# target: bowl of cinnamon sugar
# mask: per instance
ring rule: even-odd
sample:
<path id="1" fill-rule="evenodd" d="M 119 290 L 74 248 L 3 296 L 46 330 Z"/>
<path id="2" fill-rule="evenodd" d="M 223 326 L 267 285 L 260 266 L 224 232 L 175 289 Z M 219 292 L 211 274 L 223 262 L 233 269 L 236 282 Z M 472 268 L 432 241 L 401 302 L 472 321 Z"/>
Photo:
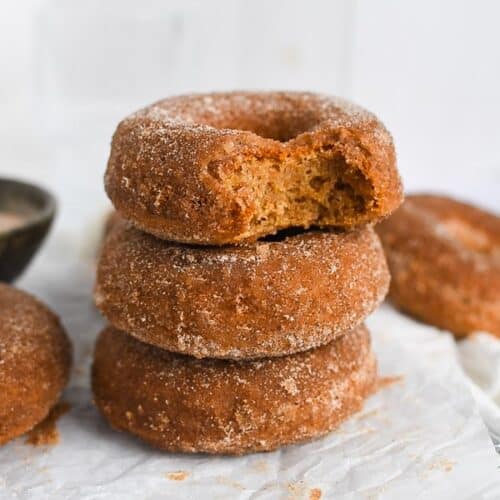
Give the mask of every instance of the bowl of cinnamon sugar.
<path id="1" fill-rule="evenodd" d="M 40 187 L 17 180 L 0 178 L 0 282 L 12 282 L 23 272 L 41 245 L 51 227 L 56 211 L 56 202 L 54 197 L 48 192 Z"/>

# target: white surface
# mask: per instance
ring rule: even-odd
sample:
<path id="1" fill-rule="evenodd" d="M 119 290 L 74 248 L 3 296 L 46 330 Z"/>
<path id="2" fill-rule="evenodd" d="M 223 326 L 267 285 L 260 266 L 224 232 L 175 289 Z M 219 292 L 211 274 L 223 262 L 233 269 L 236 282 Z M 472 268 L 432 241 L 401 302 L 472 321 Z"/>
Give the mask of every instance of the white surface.
<path id="1" fill-rule="evenodd" d="M 21 438 L 0 449 L 0 498 L 38 499 L 187 498 L 269 499 L 282 498 L 308 499 L 312 489 L 319 488 L 325 498 L 401 499 L 406 498 L 446 499 L 499 498 L 500 480 L 497 470 L 498 459 L 467 386 L 467 382 L 457 360 L 455 344 L 450 336 L 416 323 L 385 306 L 369 319 L 382 376 L 400 376 L 401 380 L 383 389 L 368 401 L 363 411 L 326 438 L 304 445 L 290 447 L 278 452 L 235 458 L 172 455 L 153 450 L 130 437 L 111 430 L 92 405 L 89 387 L 89 370 L 94 339 L 103 322 L 91 304 L 93 261 L 82 254 L 81 248 L 61 233 L 55 237 L 20 284 L 43 298 L 60 313 L 75 345 L 75 364 L 71 384 L 64 397 L 72 406 L 72 410 L 58 421 L 62 443 L 52 447 L 33 448 Z M 167 473 L 184 470 L 189 476 L 183 481 L 168 480 Z"/>
<path id="2" fill-rule="evenodd" d="M 482 416 L 494 437 L 500 452 L 500 341 L 496 338 L 490 335 L 483 333 L 478 333 L 458 343 L 458 348 L 464 370 L 470 379 L 472 393 L 479 403 Z"/>

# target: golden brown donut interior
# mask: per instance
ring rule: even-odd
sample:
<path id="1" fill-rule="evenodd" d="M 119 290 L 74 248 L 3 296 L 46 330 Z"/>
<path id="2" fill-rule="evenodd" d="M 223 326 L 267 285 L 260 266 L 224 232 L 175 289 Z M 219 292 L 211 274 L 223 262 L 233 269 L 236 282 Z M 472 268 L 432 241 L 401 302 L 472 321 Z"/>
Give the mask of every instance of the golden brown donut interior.
<path id="1" fill-rule="evenodd" d="M 367 180 L 358 169 L 349 167 L 343 157 L 333 151 L 311 153 L 306 156 L 289 155 L 284 161 L 278 162 L 267 159 L 250 159 L 233 170 L 231 174 L 219 180 L 223 182 L 227 191 L 234 193 L 235 198 L 242 184 L 251 188 L 251 196 L 255 204 L 255 212 L 250 223 L 250 233 L 265 234 L 272 232 L 277 228 L 296 226 L 353 226 L 359 224 L 373 206 L 372 188 Z M 216 176 L 217 172 L 209 167 L 209 172 Z"/>
<path id="2" fill-rule="evenodd" d="M 248 157 L 221 178 L 217 160 L 209 164 L 207 170 L 216 180 L 224 183 L 226 189 L 236 197 L 242 186 L 251 186 L 251 198 L 255 201 L 256 209 L 250 224 L 250 233 L 267 234 L 278 228 L 297 226 L 357 226 L 370 209 L 376 208 L 372 186 L 357 166 L 348 164 L 344 155 L 332 144 L 325 144 L 317 149 L 297 150 L 293 148 L 279 159 Z M 297 140 L 302 134 L 312 132 L 320 126 L 317 114 L 303 107 L 300 114 L 286 108 L 269 110 L 252 109 L 252 114 L 244 113 L 201 117 L 200 123 L 213 127 L 251 132 L 263 138 L 286 143 Z"/>

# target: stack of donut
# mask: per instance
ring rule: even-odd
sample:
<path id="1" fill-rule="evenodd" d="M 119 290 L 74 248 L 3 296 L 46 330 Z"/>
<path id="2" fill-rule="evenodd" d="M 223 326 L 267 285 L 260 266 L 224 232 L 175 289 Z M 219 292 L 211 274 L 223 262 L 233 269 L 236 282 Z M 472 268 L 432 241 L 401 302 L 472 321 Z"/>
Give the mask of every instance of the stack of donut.
<path id="1" fill-rule="evenodd" d="M 157 447 L 171 451 L 234 454 L 271 450 L 286 444 L 308 440 L 326 434 L 359 409 L 377 384 L 376 362 L 364 320 L 385 297 L 390 279 L 381 245 L 371 226 L 391 213 L 401 203 L 402 195 L 392 138 L 375 116 L 346 101 L 309 93 L 279 92 L 246 93 L 239 92 L 175 97 L 154 104 L 122 120 L 114 136 L 105 181 L 106 190 L 118 213 L 113 219 L 100 256 L 95 293 L 95 302 L 110 324 L 98 337 L 93 368 L 94 402 L 113 427 L 134 434 Z"/>

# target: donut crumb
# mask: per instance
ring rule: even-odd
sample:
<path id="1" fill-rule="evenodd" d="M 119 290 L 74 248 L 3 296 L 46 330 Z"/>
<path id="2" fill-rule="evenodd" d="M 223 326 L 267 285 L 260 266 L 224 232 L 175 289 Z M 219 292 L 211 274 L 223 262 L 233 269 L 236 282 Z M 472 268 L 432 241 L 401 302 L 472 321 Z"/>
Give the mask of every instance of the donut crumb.
<path id="1" fill-rule="evenodd" d="M 168 479 L 172 481 L 182 481 L 186 480 L 189 476 L 189 472 L 185 471 L 174 471 L 166 473 L 167 480 Z"/>
<path id="2" fill-rule="evenodd" d="M 322 496 L 322 490 L 318 488 L 312 488 L 309 493 L 309 500 L 320 500 Z"/>
<path id="3" fill-rule="evenodd" d="M 404 376 L 402 375 L 395 375 L 391 376 L 379 377 L 376 390 L 379 391 L 377 390 L 383 389 L 396 383 L 402 382 L 404 380 Z"/>
<path id="4" fill-rule="evenodd" d="M 28 432 L 26 443 L 35 446 L 53 445 L 58 444 L 60 440 L 60 436 L 56 426 L 58 419 L 69 411 L 71 407 L 69 403 L 62 401 L 54 406 L 44 420 L 35 426 L 32 430 Z"/>

